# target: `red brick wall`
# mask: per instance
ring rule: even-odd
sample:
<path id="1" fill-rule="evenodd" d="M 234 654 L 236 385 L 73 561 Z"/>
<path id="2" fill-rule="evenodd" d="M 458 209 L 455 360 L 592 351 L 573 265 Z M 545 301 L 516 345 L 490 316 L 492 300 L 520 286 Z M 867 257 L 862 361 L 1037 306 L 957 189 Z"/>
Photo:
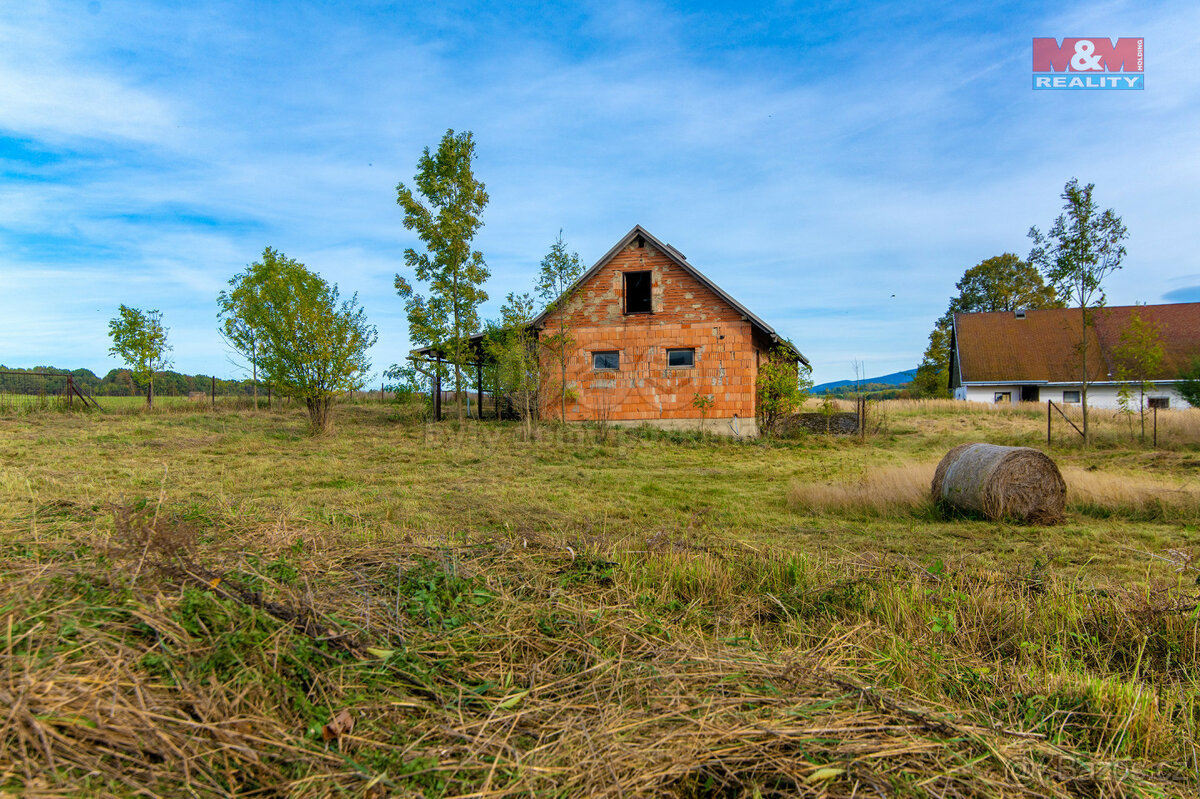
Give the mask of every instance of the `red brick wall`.
<path id="1" fill-rule="evenodd" d="M 567 366 L 567 384 L 575 399 L 567 404 L 567 420 L 586 421 L 603 417 L 616 421 L 700 418 L 692 403 L 695 393 L 714 396 L 714 405 L 706 412 L 709 419 L 754 417 L 754 385 L 757 361 L 750 325 L 740 313 L 647 243 L 642 249 L 633 244 L 617 255 L 584 285 L 564 310 L 574 349 Z M 652 314 L 624 314 L 624 271 L 652 271 Z M 552 358 L 544 359 L 543 413 L 552 419 L 559 416 L 559 366 Z M 667 367 L 667 348 L 695 348 L 695 368 Z M 592 352 L 610 350 L 620 352 L 620 368 L 615 371 L 593 371 Z M 556 333 L 560 321 L 555 313 L 546 318 L 542 335 Z"/>

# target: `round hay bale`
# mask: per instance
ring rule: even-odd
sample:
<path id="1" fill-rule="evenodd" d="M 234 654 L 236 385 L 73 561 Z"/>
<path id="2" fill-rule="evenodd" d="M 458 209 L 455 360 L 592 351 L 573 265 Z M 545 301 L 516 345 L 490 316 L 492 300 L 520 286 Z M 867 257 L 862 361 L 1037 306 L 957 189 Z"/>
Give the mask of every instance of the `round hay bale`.
<path id="1" fill-rule="evenodd" d="M 937 467 L 931 488 L 934 502 L 961 510 L 979 514 L 991 519 L 1007 518 L 1035 524 L 1052 524 L 1062 520 L 1065 501 L 1066 485 L 1055 463 L 1041 451 L 1026 447 L 1010 447 L 979 443 L 960 445 L 950 450 Z"/>

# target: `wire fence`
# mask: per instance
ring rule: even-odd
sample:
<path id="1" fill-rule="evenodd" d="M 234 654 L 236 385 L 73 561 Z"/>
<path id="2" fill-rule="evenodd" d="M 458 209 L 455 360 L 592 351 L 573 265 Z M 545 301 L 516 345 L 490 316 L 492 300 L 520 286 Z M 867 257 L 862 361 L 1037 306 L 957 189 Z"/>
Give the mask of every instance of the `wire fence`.
<path id="1" fill-rule="evenodd" d="M 99 405 L 84 385 L 69 373 L 18 371 L 1 370 L 0 375 L 0 413 L 27 412 L 56 410 L 97 409 Z"/>

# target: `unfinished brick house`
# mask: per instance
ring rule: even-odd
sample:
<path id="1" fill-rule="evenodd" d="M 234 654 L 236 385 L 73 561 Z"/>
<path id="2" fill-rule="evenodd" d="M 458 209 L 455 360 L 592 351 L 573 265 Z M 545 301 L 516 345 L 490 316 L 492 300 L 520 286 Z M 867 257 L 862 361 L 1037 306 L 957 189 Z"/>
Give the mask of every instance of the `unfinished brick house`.
<path id="1" fill-rule="evenodd" d="M 798 363 L 809 364 L 802 354 L 767 324 L 700 273 L 678 250 L 660 241 L 639 225 L 631 230 L 572 286 L 568 301 L 541 314 L 531 323 L 540 336 L 558 332 L 562 312 L 576 352 L 569 358 L 566 379 L 569 395 L 566 411 L 567 421 L 600 421 L 696 429 L 702 415 L 692 402 L 696 395 L 711 396 L 713 404 L 705 411 L 707 429 L 739 435 L 755 435 L 755 388 L 759 365 L 770 351 L 781 348 Z M 543 364 L 542 414 L 550 419 L 559 417 L 559 368 L 556 362 Z"/>

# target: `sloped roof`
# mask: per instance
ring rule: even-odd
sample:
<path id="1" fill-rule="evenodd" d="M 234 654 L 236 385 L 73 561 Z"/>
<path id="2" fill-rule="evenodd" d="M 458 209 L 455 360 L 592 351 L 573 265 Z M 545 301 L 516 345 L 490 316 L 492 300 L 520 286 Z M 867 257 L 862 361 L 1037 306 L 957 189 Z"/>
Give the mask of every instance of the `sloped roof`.
<path id="1" fill-rule="evenodd" d="M 956 314 L 954 319 L 957 362 L 962 383 L 1017 382 L 1077 383 L 1080 378 L 1078 347 L 1080 340 L 1081 313 L 1079 308 L 1062 309 L 1026 310 L 1024 319 L 1011 312 Z M 1133 312 L 1158 327 L 1166 354 L 1158 374 L 1150 375 L 1148 379 L 1175 380 L 1200 354 L 1200 302 L 1160 305 L 1103 307 L 1088 314 L 1094 322 L 1087 329 L 1089 381 L 1105 382 L 1115 379 L 1119 366 L 1112 355 Z"/>
<path id="2" fill-rule="evenodd" d="M 588 270 L 577 279 L 563 294 L 569 294 L 592 278 L 609 262 L 639 236 L 656 248 L 681 268 L 746 318 L 749 322 L 776 343 L 790 350 L 804 365 L 809 365 L 808 361 L 798 349 L 792 345 L 773 328 L 732 297 L 687 261 L 685 256 L 675 248 L 661 241 L 639 225 L 635 226 Z M 546 308 L 531 323 L 534 328 L 540 328 L 554 303 Z"/>

